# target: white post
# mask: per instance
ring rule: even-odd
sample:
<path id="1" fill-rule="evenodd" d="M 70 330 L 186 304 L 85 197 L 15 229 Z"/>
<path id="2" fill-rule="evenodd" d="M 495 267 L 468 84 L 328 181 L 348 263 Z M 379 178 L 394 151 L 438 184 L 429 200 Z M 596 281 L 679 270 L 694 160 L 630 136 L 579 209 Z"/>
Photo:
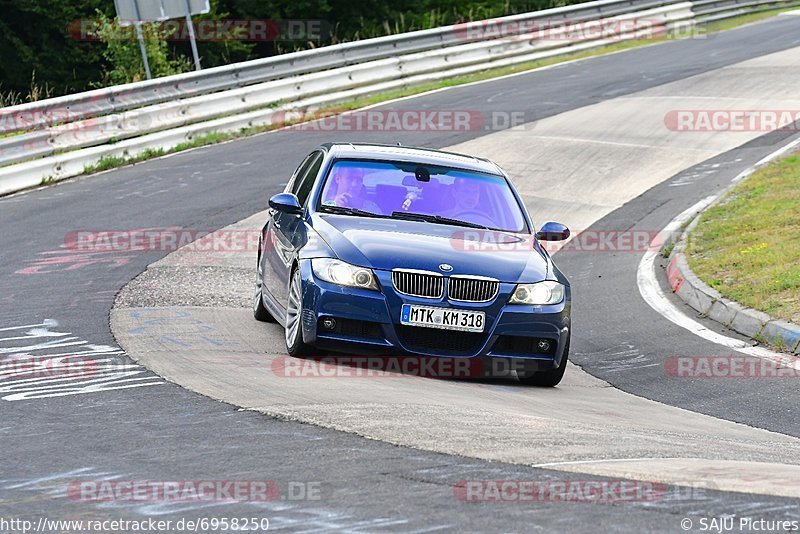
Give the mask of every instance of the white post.
<path id="1" fill-rule="evenodd" d="M 188 31 L 190 39 L 192 52 L 195 65 L 195 70 L 200 72 L 201 68 L 200 61 L 198 53 L 195 35 L 192 21 L 191 16 L 191 9 L 190 0 L 186 0 L 186 7 L 187 11 L 186 18 L 186 22 L 188 27 Z"/>
<path id="2" fill-rule="evenodd" d="M 146 74 L 148 81 L 152 78 L 150 69 L 141 25 L 140 14 L 137 0 L 131 0 L 131 3 L 135 18 L 134 24 L 136 29 L 137 35 L 139 41 L 140 49 Z"/>

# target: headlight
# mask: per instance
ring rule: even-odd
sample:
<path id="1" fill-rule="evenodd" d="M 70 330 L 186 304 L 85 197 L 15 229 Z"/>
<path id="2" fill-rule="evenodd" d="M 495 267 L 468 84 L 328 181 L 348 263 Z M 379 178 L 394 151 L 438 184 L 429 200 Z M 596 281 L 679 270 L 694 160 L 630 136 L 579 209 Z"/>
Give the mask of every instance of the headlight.
<path id="1" fill-rule="evenodd" d="M 510 304 L 544 305 L 557 304 L 563 300 L 564 296 L 564 286 L 558 282 L 552 281 L 542 281 L 542 282 L 531 284 L 518 284 L 508 302 Z"/>
<path id="2" fill-rule="evenodd" d="M 367 289 L 378 290 L 377 282 L 373 272 L 369 269 L 352 265 L 343 261 L 336 259 L 323 258 L 319 259 L 312 259 L 312 270 L 317 277 L 328 282 L 339 285 Z"/>

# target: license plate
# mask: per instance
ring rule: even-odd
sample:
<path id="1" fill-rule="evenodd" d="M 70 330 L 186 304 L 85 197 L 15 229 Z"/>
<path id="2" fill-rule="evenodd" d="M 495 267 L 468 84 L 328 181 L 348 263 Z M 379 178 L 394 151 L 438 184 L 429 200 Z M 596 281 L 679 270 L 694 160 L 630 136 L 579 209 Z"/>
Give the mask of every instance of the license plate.
<path id="1" fill-rule="evenodd" d="M 478 332 L 483 332 L 485 324 L 485 312 L 471 311 L 446 308 L 441 308 L 403 304 L 401 311 L 400 324 L 434 328 Z"/>

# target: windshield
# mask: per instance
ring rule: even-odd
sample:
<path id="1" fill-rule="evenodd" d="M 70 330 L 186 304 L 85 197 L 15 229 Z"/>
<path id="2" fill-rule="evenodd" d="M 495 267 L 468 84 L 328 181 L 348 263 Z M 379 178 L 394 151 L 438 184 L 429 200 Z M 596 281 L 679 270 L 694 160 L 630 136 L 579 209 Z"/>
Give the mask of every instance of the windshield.
<path id="1" fill-rule="evenodd" d="M 373 214 L 397 218 L 419 216 L 421 220 L 451 224 L 460 221 L 466 225 L 513 232 L 528 232 L 521 208 L 504 177 L 465 170 L 402 162 L 389 162 L 337 160 L 326 178 L 318 208 L 323 211 L 336 209 L 343 212 L 347 209 L 353 214 Z"/>

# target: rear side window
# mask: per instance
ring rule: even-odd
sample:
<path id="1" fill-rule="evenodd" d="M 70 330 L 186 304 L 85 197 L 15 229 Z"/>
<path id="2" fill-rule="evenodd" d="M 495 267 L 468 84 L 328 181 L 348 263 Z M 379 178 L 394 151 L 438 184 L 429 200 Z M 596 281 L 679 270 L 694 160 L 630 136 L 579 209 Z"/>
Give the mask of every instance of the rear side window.
<path id="1" fill-rule="evenodd" d="M 323 161 L 323 153 L 317 152 L 308 160 L 308 165 L 304 165 L 296 177 L 292 190 L 292 193 L 296 195 L 301 206 L 304 206 L 307 200 Z"/>

